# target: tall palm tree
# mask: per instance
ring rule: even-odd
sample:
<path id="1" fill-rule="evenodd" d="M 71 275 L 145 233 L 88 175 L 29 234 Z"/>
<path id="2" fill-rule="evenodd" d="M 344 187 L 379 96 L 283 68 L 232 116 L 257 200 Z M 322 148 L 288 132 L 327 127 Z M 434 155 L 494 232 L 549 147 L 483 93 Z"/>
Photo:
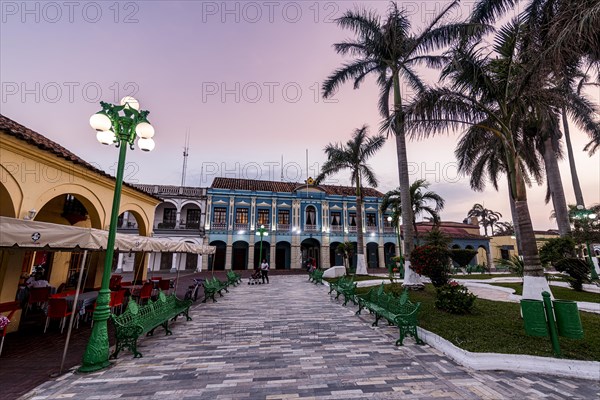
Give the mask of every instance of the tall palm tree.
<path id="1" fill-rule="evenodd" d="M 340 86 L 348 81 L 353 81 L 354 88 L 358 89 L 368 75 L 375 75 L 380 88 L 379 111 L 385 119 L 390 117 L 389 99 L 393 95 L 393 110 L 401 110 L 406 93 L 401 92 L 401 80 L 417 92 L 425 87 L 415 68 L 423 65 L 432 68 L 440 67 L 446 58 L 442 55 L 432 54 L 436 51 L 452 44 L 459 38 L 465 39 L 471 35 L 480 34 L 487 31 L 488 27 L 477 24 L 467 24 L 459 23 L 442 25 L 442 19 L 460 5 L 460 0 L 454 0 L 418 34 L 411 33 L 411 25 L 406 14 L 395 2 L 391 2 L 384 21 L 376 12 L 363 9 L 348 11 L 335 21 L 341 28 L 351 30 L 355 35 L 355 39 L 347 40 L 333 45 L 338 54 L 354 58 L 331 74 L 323 84 L 323 97 L 327 98 L 332 96 Z M 408 162 L 405 127 L 401 113 L 396 112 L 394 122 L 390 127 L 395 136 L 399 178 L 400 195 L 405 205 L 410 202 Z M 414 235 L 411 210 L 407 208 L 403 220 L 404 243 L 405 271 L 409 267 L 410 254 L 414 246 Z"/>
<path id="2" fill-rule="evenodd" d="M 443 71 L 442 77 L 449 82 L 449 86 L 429 89 L 420 94 L 418 98 L 404 109 L 405 122 L 421 136 L 428 136 L 452 129 L 475 126 L 493 133 L 501 143 L 505 158 L 505 164 L 514 200 L 522 250 L 525 265 L 524 298 L 540 298 L 543 290 L 550 290 L 543 273 L 527 202 L 526 173 L 521 167 L 523 162 L 519 148 L 525 140 L 523 123 L 527 118 L 533 98 L 536 104 L 545 101 L 549 105 L 561 100 L 540 89 L 547 86 L 546 82 L 538 82 L 525 74 L 524 67 L 520 61 L 523 30 L 521 21 L 515 20 L 500 29 L 495 38 L 494 57 L 487 56 L 488 51 L 474 46 L 457 47 L 453 52 L 453 59 Z"/>
<path id="3" fill-rule="evenodd" d="M 373 171 L 367 162 L 376 152 L 382 148 L 385 142 L 385 137 L 380 135 L 369 137 L 367 131 L 368 129 L 366 125 L 361 128 L 355 130 L 350 140 L 345 144 L 328 144 L 324 150 L 328 160 L 323 164 L 320 175 L 316 178 L 317 184 L 332 175 L 344 170 L 350 170 L 351 183 L 356 187 L 357 233 L 357 256 L 356 275 L 366 275 L 367 273 L 364 251 L 364 241 L 362 225 L 363 214 L 362 203 L 363 196 L 362 193 L 363 182 L 374 188 L 378 186 L 378 181 Z"/>
<path id="4" fill-rule="evenodd" d="M 410 195 L 413 219 L 412 223 L 415 233 L 415 237 L 418 237 L 416 222 L 417 217 L 428 215 L 433 223 L 436 224 L 440 222 L 440 211 L 442 211 L 445 205 L 445 200 L 438 194 L 432 191 L 424 191 L 429 188 L 430 183 L 423 179 L 419 179 L 412 183 L 410 187 Z M 383 196 L 380 208 L 383 213 L 390 209 L 397 212 L 399 216 L 403 216 L 403 211 L 400 193 L 400 188 L 388 192 Z M 394 223 L 394 217 L 392 214 L 392 223 Z M 399 226 L 397 220 L 395 226 Z"/>
<path id="5" fill-rule="evenodd" d="M 496 228 L 494 232 L 494 235 L 504 236 L 509 235 L 514 235 L 515 233 L 515 229 L 513 223 L 509 222 L 499 222 L 496 224 Z"/>

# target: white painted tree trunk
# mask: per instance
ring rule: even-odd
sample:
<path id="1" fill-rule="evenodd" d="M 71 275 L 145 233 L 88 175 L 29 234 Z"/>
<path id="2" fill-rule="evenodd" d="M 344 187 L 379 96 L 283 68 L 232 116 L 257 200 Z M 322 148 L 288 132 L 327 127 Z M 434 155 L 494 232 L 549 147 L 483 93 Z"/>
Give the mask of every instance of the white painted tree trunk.
<path id="1" fill-rule="evenodd" d="M 424 285 L 421 280 L 420 276 L 410 268 L 410 261 L 405 261 L 404 268 L 404 274 L 403 287 L 423 287 Z"/>
<path id="2" fill-rule="evenodd" d="M 550 289 L 547 279 L 543 276 L 539 277 L 533 276 L 523 276 L 523 292 L 522 299 L 544 300 L 541 294 L 544 290 L 545 291 L 549 292 L 552 299 L 554 299 L 553 295 Z"/>
<path id="3" fill-rule="evenodd" d="M 368 272 L 366 266 L 366 262 L 365 255 L 363 254 L 357 254 L 357 256 L 356 275 L 368 275 Z"/>

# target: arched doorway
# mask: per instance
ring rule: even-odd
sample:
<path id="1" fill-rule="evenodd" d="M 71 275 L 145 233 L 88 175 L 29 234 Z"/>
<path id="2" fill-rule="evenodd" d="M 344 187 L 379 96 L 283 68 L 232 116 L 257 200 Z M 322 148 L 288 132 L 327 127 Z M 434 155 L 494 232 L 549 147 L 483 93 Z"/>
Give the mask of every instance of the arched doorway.
<path id="1" fill-rule="evenodd" d="M 259 241 L 254 244 L 253 267 L 258 268 L 262 260 L 260 260 L 261 254 L 261 242 Z M 270 254 L 270 243 L 263 239 L 262 244 L 262 259 L 266 259 L 270 266 L 271 265 Z"/>
<path id="2" fill-rule="evenodd" d="M 329 253 L 330 261 L 330 265 L 333 266 L 343 266 L 344 264 L 344 259 L 342 255 L 337 252 L 337 247 L 342 243 L 338 242 L 332 242 L 330 245 L 330 255 Z"/>
<path id="3" fill-rule="evenodd" d="M 6 187 L 0 183 L 0 216 L 4 216 L 13 218 L 17 218 L 16 217 L 15 207 L 12 199 Z"/>
<path id="4" fill-rule="evenodd" d="M 389 242 L 388 242 L 384 244 L 384 249 L 385 265 L 387 266 L 394 263 L 395 262 L 391 260 L 391 258 L 396 256 L 396 247 L 395 243 Z"/>
<path id="5" fill-rule="evenodd" d="M 291 245 L 289 242 L 281 241 L 276 244 L 276 250 L 275 269 L 291 269 Z"/>
<path id="6" fill-rule="evenodd" d="M 233 243 L 232 248 L 232 270 L 243 270 L 247 269 L 248 261 L 248 252 L 249 246 L 247 242 L 242 241 L 238 241 Z"/>
<path id="7" fill-rule="evenodd" d="M 208 270 L 225 270 L 226 247 L 228 247 L 224 241 L 214 241 L 210 242 L 210 246 L 216 246 L 215 253 L 208 256 Z"/>
<path id="8" fill-rule="evenodd" d="M 307 239 L 303 240 L 301 244 L 302 264 L 304 266 L 309 258 L 314 260 L 316 267 L 320 268 L 320 242 L 312 237 Z"/>
<path id="9" fill-rule="evenodd" d="M 370 268 L 378 268 L 379 266 L 378 244 L 373 242 L 371 242 L 367 244 L 366 248 L 367 254 L 366 253 L 367 267 Z"/>

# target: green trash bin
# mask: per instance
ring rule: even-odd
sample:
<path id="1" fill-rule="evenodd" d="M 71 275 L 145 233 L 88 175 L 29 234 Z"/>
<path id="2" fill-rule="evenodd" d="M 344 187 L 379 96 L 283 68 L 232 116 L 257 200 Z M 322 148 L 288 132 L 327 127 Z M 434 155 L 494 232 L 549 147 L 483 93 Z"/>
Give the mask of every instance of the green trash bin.
<path id="1" fill-rule="evenodd" d="M 576 301 L 558 300 L 553 300 L 553 306 L 559 334 L 561 336 L 574 339 L 579 339 L 583 338 L 583 329 Z"/>
<path id="2" fill-rule="evenodd" d="M 526 299 L 520 301 L 526 334 L 530 336 L 547 337 L 548 335 L 548 327 L 544 310 L 543 301 L 539 300 L 534 300 Z"/>

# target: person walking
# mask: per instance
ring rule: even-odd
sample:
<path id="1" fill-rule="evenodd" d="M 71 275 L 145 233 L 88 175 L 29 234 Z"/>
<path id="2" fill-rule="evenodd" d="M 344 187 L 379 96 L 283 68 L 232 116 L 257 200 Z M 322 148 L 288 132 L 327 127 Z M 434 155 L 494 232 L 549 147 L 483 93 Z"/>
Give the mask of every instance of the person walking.
<path id="1" fill-rule="evenodd" d="M 266 259 L 263 259 L 261 264 L 260 266 L 262 278 L 262 283 L 265 284 L 265 278 L 267 285 L 269 282 L 268 273 L 269 269 L 269 265 L 266 261 Z"/>

